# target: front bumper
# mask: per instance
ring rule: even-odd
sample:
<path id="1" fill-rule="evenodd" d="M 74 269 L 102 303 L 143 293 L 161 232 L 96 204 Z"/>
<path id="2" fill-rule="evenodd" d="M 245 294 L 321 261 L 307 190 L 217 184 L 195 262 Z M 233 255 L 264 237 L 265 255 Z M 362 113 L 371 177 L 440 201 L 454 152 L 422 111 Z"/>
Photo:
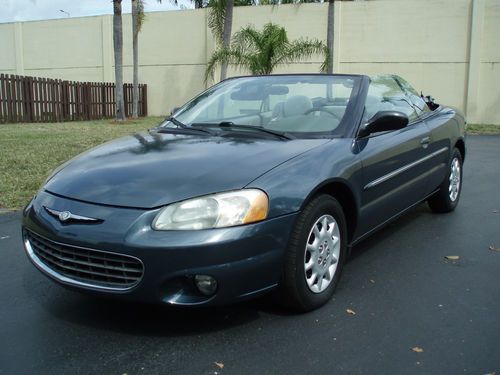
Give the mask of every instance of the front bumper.
<path id="1" fill-rule="evenodd" d="M 44 274 L 69 288 L 91 293 L 138 301 L 185 305 L 217 305 L 231 303 L 260 294 L 276 286 L 281 275 L 283 257 L 289 236 L 296 214 L 287 215 L 254 224 L 236 227 L 194 231 L 155 231 L 151 229 L 151 223 L 159 210 L 147 210 L 112 207 L 85 203 L 56 196 L 46 192 L 40 192 L 24 211 L 23 220 L 23 236 L 28 257 Z M 26 235 L 27 230 L 50 241 L 78 248 L 94 249 L 105 252 L 127 255 L 139 259 L 144 268 L 141 280 L 132 288 L 125 290 L 114 290 L 97 287 L 68 278 L 47 270 L 30 250 Z M 60 211 L 70 211 L 79 215 L 99 218 L 105 220 L 99 224 L 76 223 L 63 224 L 45 210 L 44 206 Z M 215 294 L 208 297 L 199 292 L 193 283 L 193 276 L 199 274 L 212 276 L 217 280 L 218 288 Z"/>

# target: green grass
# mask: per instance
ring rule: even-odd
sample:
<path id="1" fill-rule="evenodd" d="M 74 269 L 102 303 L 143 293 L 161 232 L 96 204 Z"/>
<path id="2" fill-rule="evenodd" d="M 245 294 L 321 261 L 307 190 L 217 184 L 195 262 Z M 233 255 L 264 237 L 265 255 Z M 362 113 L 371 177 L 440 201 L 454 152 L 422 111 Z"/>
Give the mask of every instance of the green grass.
<path id="1" fill-rule="evenodd" d="M 121 123 L 108 120 L 98 121 L 37 124 L 0 124 L 0 209 L 18 209 L 23 207 L 36 192 L 47 177 L 57 166 L 85 150 L 117 137 L 145 130 L 156 125 L 161 121 L 161 117 L 150 117 Z"/>
<path id="2" fill-rule="evenodd" d="M 473 134 L 495 135 L 500 134 L 500 125 L 486 124 L 469 124 L 467 129 L 468 133 Z"/>

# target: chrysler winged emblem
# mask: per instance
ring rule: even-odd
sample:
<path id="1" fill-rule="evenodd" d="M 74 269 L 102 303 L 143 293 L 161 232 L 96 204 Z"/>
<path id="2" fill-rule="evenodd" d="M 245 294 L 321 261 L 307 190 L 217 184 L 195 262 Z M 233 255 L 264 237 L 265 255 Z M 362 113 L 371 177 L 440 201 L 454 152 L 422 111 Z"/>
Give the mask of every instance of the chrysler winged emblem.
<path id="1" fill-rule="evenodd" d="M 82 216 L 74 214 L 69 211 L 60 211 L 49 208 L 45 206 L 44 205 L 45 210 L 51 215 L 57 218 L 60 222 L 65 223 L 71 221 L 78 221 L 90 223 L 96 223 L 101 222 L 104 220 L 95 218 Z"/>

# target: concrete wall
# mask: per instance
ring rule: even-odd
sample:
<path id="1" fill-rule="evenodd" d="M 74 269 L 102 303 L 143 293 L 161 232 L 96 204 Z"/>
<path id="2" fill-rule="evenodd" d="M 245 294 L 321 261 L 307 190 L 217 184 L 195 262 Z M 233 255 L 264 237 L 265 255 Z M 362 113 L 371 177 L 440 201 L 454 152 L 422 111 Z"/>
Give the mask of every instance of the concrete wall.
<path id="1" fill-rule="evenodd" d="M 435 96 L 440 102 L 455 106 L 468 113 L 469 122 L 500 124 L 500 0 L 373 0 L 365 2 L 336 2 L 334 67 L 336 72 L 373 74 L 396 73 L 406 78 L 418 89 Z M 48 21 L 0 24 L 0 72 L 87 81 L 113 81 L 112 16 L 102 16 Z M 216 45 L 206 23 L 206 10 L 185 11 L 149 13 L 140 36 L 140 81 L 148 84 L 149 113 L 156 115 L 168 113 L 171 108 L 181 104 L 206 87 L 203 80 L 206 63 Z M 325 40 L 327 25 L 327 3 L 294 5 L 247 7 L 235 7 L 233 31 L 250 24 L 260 27 L 269 21 L 286 27 L 290 39 L 310 37 Z M 124 64 L 125 82 L 132 80 L 131 16 L 124 15 Z M 276 72 L 318 72 L 321 61 L 317 56 L 311 60 L 279 67 Z M 228 72 L 232 75 L 248 73 L 231 68 Z"/>
<path id="2" fill-rule="evenodd" d="M 477 27 L 480 29 L 480 34 L 477 38 L 479 45 L 477 48 L 480 52 L 476 59 L 479 60 L 479 65 L 473 73 L 473 79 L 477 81 L 477 89 L 470 95 L 472 103 L 476 103 L 476 108 L 474 109 L 473 118 L 477 118 L 479 122 L 500 124 L 500 1 L 494 0 L 489 0 L 483 9 L 477 10 L 483 12 L 484 22 Z"/>

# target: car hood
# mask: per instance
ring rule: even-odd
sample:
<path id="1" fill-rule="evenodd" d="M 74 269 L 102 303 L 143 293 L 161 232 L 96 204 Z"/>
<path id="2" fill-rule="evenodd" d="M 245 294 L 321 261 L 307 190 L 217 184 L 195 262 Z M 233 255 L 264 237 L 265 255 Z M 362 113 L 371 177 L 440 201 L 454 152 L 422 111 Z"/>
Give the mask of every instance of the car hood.
<path id="1" fill-rule="evenodd" d="M 152 132 L 124 137 L 107 143 L 90 150 L 71 160 L 60 168 L 46 184 L 44 190 L 65 197 L 93 203 L 136 208 L 153 208 L 189 198 L 222 191 L 242 188 L 258 177 L 274 167 L 298 155 L 327 142 L 329 139 L 296 139 L 288 141 L 243 137 L 220 137 L 154 133 Z"/>

